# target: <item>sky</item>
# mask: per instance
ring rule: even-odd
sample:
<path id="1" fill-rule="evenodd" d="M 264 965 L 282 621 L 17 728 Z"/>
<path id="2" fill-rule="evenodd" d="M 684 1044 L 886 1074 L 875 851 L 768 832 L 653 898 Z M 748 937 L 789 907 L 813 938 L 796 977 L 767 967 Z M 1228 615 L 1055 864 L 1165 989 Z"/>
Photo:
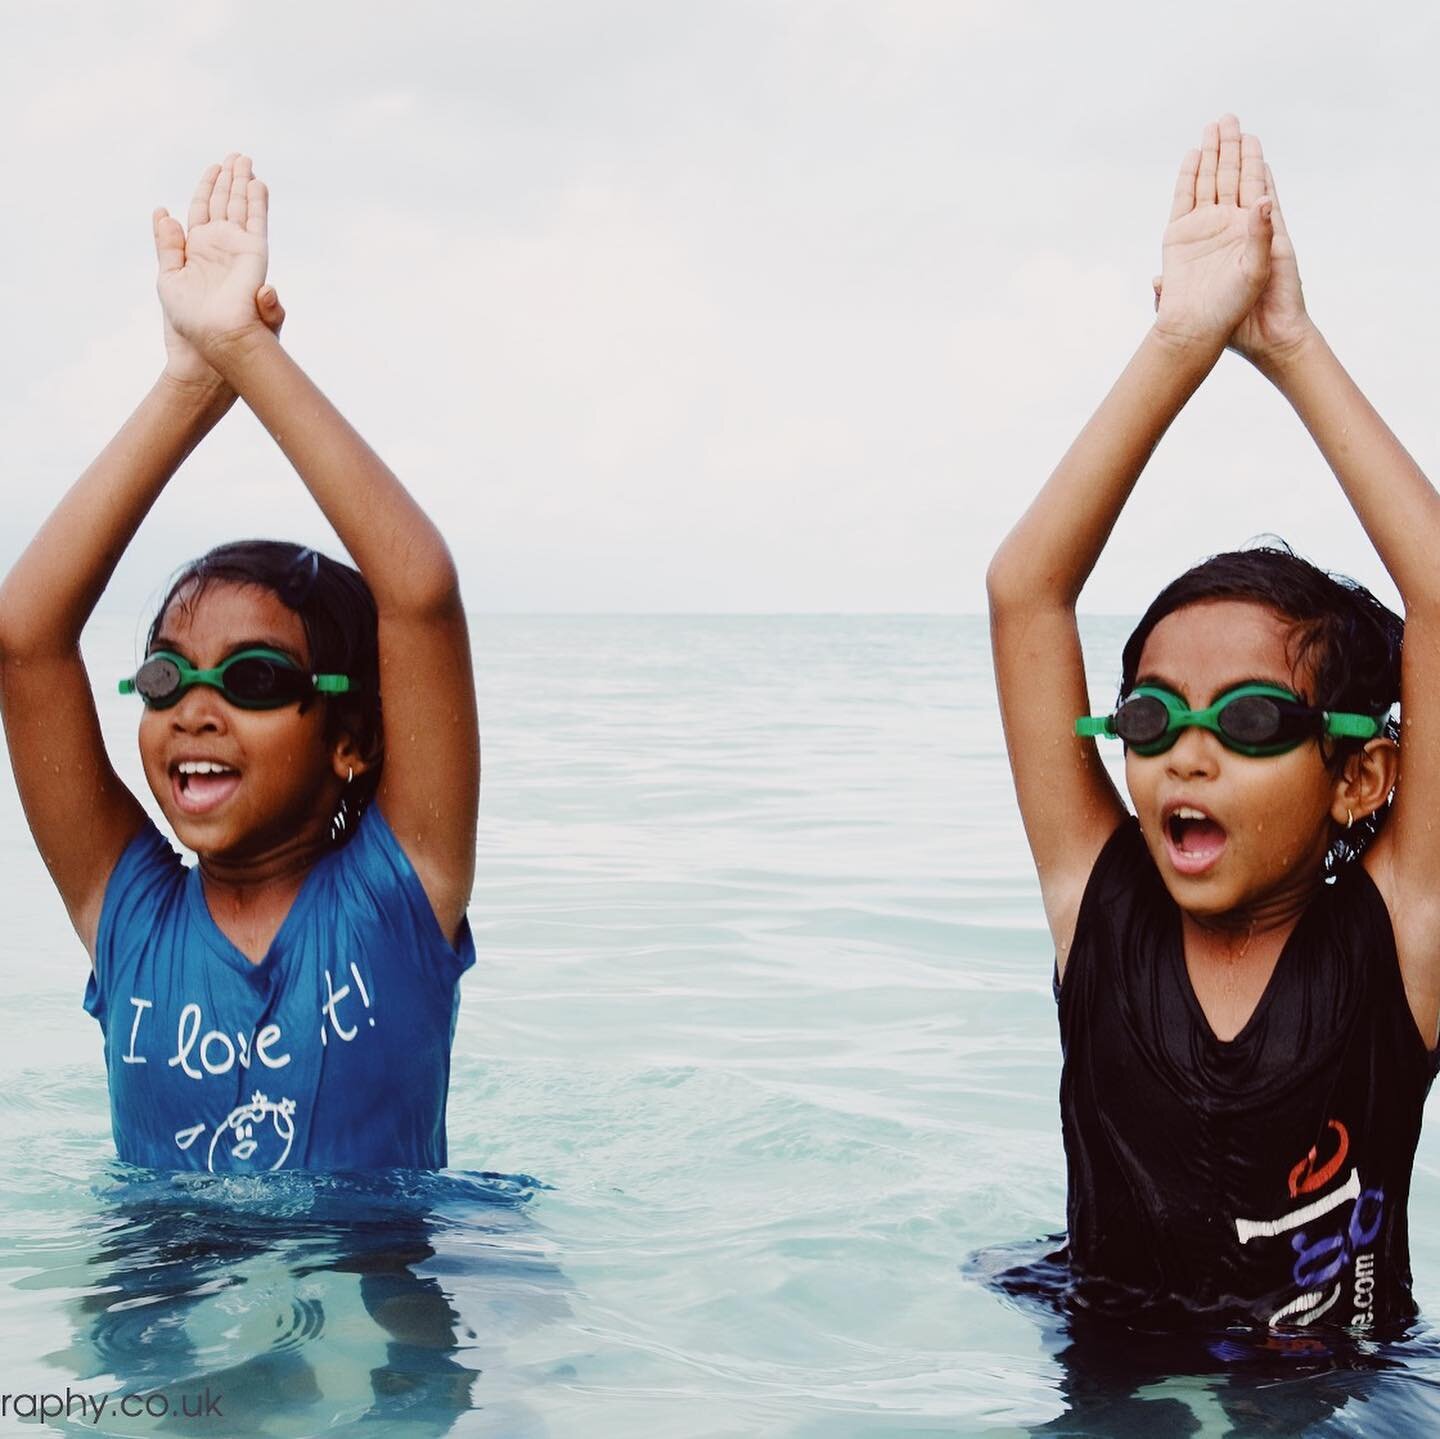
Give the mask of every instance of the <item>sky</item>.
<path id="1" fill-rule="evenodd" d="M 1370 13 L 1335 3 L 1041 3 L 568 0 L 153 4 L 6 0 L 0 18 L 5 345 L 0 348 L 0 565 L 7 565 L 156 377 L 163 362 L 149 215 L 157 203 L 182 213 L 199 171 L 230 148 L 248 151 L 271 190 L 271 275 L 289 312 L 284 343 L 403 479 L 446 532 L 473 611 L 980 611 L 987 560 L 1145 334 L 1174 171 L 1206 121 L 1230 109 L 1266 144 L 1316 322 L 1423 466 L 1439 472 L 1435 286 L 1440 13 L 1418 2 Z M 1164 440 L 1081 601 L 1090 612 L 1138 612 L 1165 580 L 1201 556 L 1268 532 L 1395 598 L 1371 549 L 1292 411 L 1243 360 L 1228 355 Z M 105 607 L 143 610 L 182 560 L 226 538 L 267 533 L 340 551 L 333 534 L 269 438 L 239 406 L 172 482 L 117 571 Z"/>

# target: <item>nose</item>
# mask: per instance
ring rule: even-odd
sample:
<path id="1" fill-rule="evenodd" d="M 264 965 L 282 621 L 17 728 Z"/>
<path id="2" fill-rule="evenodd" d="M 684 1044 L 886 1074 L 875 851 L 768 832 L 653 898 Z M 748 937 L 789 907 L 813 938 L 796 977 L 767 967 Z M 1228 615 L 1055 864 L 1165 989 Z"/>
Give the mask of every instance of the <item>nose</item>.
<path id="1" fill-rule="evenodd" d="M 172 731 L 182 733 L 222 732 L 226 729 L 224 703 L 219 691 L 209 685 L 195 684 L 189 687 L 168 711 L 169 721 Z"/>
<path id="2" fill-rule="evenodd" d="M 1218 767 L 1221 748 L 1219 737 L 1199 726 L 1192 725 L 1182 729 L 1166 755 L 1167 770 L 1174 775 L 1185 777 L 1206 777 L 1214 774 Z"/>

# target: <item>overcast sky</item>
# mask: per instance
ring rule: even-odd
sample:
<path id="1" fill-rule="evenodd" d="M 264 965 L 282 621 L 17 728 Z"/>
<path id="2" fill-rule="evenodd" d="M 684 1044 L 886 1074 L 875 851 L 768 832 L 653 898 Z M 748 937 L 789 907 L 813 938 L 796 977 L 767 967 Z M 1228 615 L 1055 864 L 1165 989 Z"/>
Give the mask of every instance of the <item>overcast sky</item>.
<path id="1" fill-rule="evenodd" d="M 198 172 L 229 148 L 248 149 L 271 189 L 272 278 L 290 311 L 285 343 L 440 521 L 458 558 L 469 605 L 476 610 L 980 610 L 987 558 L 1144 334 L 1173 172 L 1205 121 L 1230 108 L 1266 143 L 1314 314 L 1343 359 L 1425 467 L 1440 474 L 1435 260 L 1440 210 L 1438 21 L 1431 5 L 1290 4 L 746 3 L 742 0 L 563 3 L 89 3 L 7 0 L 0 17 L 4 224 L 0 564 L 8 564 L 68 484 L 142 395 L 163 362 L 148 215 L 157 203 L 182 213 Z M 1229 356 L 1166 439 L 1084 598 L 1088 610 L 1138 611 L 1165 579 L 1201 555 L 1273 530 L 1322 563 L 1378 584 L 1379 565 L 1289 408 L 1241 361 Z M 261 532 L 337 547 L 302 487 L 248 413 L 238 408 L 179 475 L 120 568 L 106 605 L 135 609 L 185 557 L 222 539 Z"/>

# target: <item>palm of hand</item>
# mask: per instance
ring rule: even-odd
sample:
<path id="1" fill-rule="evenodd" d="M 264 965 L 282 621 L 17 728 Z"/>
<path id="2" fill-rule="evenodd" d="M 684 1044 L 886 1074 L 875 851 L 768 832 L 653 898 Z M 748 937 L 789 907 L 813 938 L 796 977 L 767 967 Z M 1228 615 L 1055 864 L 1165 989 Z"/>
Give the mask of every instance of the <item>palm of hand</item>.
<path id="1" fill-rule="evenodd" d="M 268 261 L 267 239 L 230 220 L 214 220 L 192 226 L 186 238 L 183 266 L 160 274 L 158 286 L 168 328 L 203 351 L 205 344 L 261 322 L 255 304 L 256 293 L 264 283 Z"/>
<path id="2" fill-rule="evenodd" d="M 1253 359 L 1296 342 L 1308 324 L 1294 247 L 1282 229 L 1276 229 L 1271 248 L 1269 278 L 1255 305 L 1238 325 L 1231 338 L 1231 347 L 1241 354 Z"/>
<path id="3" fill-rule="evenodd" d="M 1211 204 L 1198 207 L 1170 222 L 1164 234 L 1162 286 L 1157 320 L 1162 327 L 1187 339 L 1216 335 L 1229 336 L 1253 306 L 1266 283 L 1268 266 L 1263 255 L 1256 255 L 1248 210 L 1234 204 Z"/>

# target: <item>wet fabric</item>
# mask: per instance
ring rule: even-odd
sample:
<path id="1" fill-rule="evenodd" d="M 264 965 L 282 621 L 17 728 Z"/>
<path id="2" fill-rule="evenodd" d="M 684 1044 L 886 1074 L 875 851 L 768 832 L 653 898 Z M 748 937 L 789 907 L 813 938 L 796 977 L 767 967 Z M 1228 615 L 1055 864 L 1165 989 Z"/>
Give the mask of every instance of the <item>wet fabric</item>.
<path id="1" fill-rule="evenodd" d="M 312 867 L 263 960 L 253 964 L 221 931 L 209 913 L 198 868 L 188 867 L 156 828 L 149 824 L 128 844 L 107 884 L 84 1006 L 102 1025 L 115 1144 L 120 1159 L 153 1168 L 251 1172 L 281 1169 L 358 1170 L 386 1167 L 439 1168 L 447 1163 L 444 1115 L 461 975 L 476 957 L 467 919 L 453 948 L 440 929 L 422 884 L 377 806 L 369 806 L 350 841 Z"/>
<path id="2" fill-rule="evenodd" d="M 1180 911 L 1168 893 L 1132 818 L 1107 842 L 1089 880 L 1058 1001 L 1063 1053 L 1060 1109 L 1068 1164 L 1068 1251 L 1073 1299 L 1085 1308 L 1160 1327 L 1256 1321 L 1280 1325 L 1339 1324 L 1363 1331 L 1413 1315 L 1406 1208 L 1423 1104 L 1438 1062 L 1424 1047 L 1405 999 L 1388 911 L 1370 876 L 1356 863 L 1322 889 L 1300 918 L 1248 1023 L 1230 1042 L 1215 1038 L 1190 982 L 1184 959 Z"/>

